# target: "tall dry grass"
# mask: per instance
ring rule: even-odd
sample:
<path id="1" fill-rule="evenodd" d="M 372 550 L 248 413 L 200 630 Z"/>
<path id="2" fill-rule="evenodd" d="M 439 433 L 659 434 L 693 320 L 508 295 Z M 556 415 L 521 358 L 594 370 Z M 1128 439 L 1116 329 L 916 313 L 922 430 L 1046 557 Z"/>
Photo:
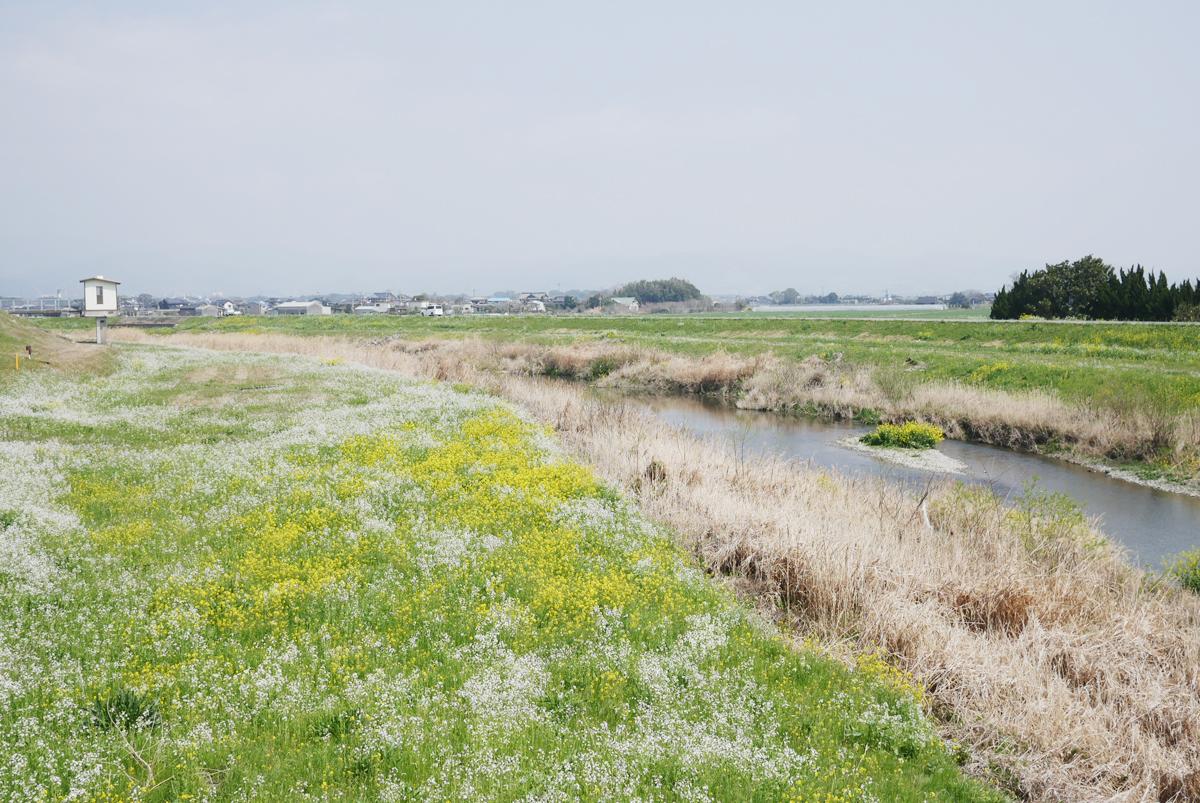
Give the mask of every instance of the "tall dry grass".
<path id="1" fill-rule="evenodd" d="M 279 336 L 188 335 L 167 341 L 230 350 L 287 352 L 334 357 L 417 376 L 474 383 L 509 398 L 558 430 L 565 444 L 606 478 L 634 495 L 647 515 L 671 527 L 714 574 L 723 575 L 793 631 L 847 655 L 878 650 L 918 680 L 943 731 L 968 749 L 968 768 L 1026 798 L 1037 800 L 1200 801 L 1200 599 L 1134 568 L 1085 524 L 1033 509 L 1014 512 L 989 495 L 948 486 L 930 488 L 924 511 L 912 493 L 879 481 L 848 478 L 782 460 L 737 457 L 729 449 L 670 428 L 629 405 L 595 400 L 572 385 L 513 375 L 538 372 L 530 354 L 480 343 L 398 344 Z M 937 398 L 915 389 L 912 403 L 933 404 Z M 634 356 L 618 370 L 646 371 Z M 736 360 L 719 371 L 746 369 Z M 986 404 L 967 396 L 959 404 Z"/>

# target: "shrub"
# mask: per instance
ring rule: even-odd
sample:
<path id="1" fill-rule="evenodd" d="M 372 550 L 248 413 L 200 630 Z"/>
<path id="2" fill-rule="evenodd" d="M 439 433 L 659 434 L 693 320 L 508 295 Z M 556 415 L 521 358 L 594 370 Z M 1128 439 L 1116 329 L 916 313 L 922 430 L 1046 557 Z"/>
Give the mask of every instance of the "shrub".
<path id="1" fill-rule="evenodd" d="M 921 449 L 934 448 L 944 437 L 944 431 L 939 427 L 932 424 L 916 422 L 907 422 L 903 424 L 881 424 L 874 431 L 863 436 L 860 440 L 867 445 L 876 446 Z"/>
<path id="2" fill-rule="evenodd" d="M 1182 586 L 1200 595 L 1200 548 L 1180 553 L 1167 571 L 1176 578 Z"/>

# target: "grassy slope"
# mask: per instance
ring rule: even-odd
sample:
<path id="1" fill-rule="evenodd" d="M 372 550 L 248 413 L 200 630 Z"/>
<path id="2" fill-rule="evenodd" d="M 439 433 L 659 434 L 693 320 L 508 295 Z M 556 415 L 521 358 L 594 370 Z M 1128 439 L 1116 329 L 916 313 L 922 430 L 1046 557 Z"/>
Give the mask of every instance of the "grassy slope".
<path id="1" fill-rule="evenodd" d="M 0 752 L 22 760 L 0 764 L 0 797 L 182 798 L 511 798 L 559 792 L 569 798 L 623 797 L 753 799 L 978 799 L 992 796 L 964 779 L 920 715 L 906 680 L 876 661 L 851 672 L 813 654 L 791 652 L 582 467 L 557 457 L 547 435 L 492 399 L 374 373 L 285 358 L 203 355 L 131 349 L 117 374 L 74 385 L 52 374 L 22 375 L 1 394 L 6 485 L 0 488 L 0 620 Z"/>
<path id="2" fill-rule="evenodd" d="M 11 380 L 16 370 L 16 363 L 14 356 L 19 354 L 21 358 L 21 370 L 42 370 L 49 366 L 59 371 L 85 374 L 102 373 L 112 369 L 113 360 L 109 351 L 73 342 L 43 326 L 0 312 L 0 387 Z M 28 360 L 25 349 L 27 345 L 32 347 L 34 359 Z M 94 327 L 94 321 L 82 321 L 89 327 Z"/>
<path id="3" fill-rule="evenodd" d="M 771 351 L 788 358 L 840 354 L 849 361 L 897 371 L 918 365 L 910 377 L 957 380 L 971 385 L 1008 390 L 1055 390 L 1067 399 L 1099 404 L 1123 411 L 1149 408 L 1172 413 L 1200 408 L 1200 327 L 1183 325 L 1102 324 L 1017 322 L 874 320 L 817 320 L 801 317 L 751 315 L 729 316 L 686 316 L 590 317 L 478 316 L 436 320 L 414 316 L 191 319 L 180 324 L 181 331 L 259 331 L 375 337 L 396 334 L 416 338 L 432 336 L 465 336 L 561 343 L 585 338 L 650 346 L 686 354 L 702 354 L 721 350 L 745 354 Z"/>

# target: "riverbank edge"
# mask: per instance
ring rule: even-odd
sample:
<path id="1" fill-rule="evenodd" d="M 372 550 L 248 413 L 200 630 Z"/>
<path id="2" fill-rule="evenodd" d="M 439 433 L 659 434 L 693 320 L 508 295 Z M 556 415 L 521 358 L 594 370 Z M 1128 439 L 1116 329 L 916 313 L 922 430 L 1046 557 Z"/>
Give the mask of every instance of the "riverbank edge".
<path id="1" fill-rule="evenodd" d="M 1073 451 L 1068 447 L 1050 449 L 1028 448 L 965 436 L 961 429 L 945 435 L 948 440 L 987 446 L 1022 454 L 1034 455 L 1079 466 L 1124 482 L 1168 493 L 1200 498 L 1200 476 L 1187 483 L 1161 477 L 1147 477 L 1138 473 L 1137 466 L 1151 468 L 1152 464 L 1144 461 L 1139 463 L 1119 463 Z M 847 421 L 862 424 L 876 424 L 880 419 L 870 418 L 866 421 L 855 415 L 842 415 L 830 410 L 806 409 L 776 410 L 741 406 L 737 401 L 723 394 L 700 394 L 724 405 L 748 412 L 805 418 L 821 421 Z M 886 423 L 904 423 L 905 418 L 896 418 Z"/>

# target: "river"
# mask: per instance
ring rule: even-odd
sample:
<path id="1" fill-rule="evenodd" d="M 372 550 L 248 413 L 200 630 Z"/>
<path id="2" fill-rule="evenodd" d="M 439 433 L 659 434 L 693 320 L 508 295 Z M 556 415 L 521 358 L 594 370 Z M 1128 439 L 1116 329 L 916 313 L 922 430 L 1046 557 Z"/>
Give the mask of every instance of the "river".
<path id="1" fill-rule="evenodd" d="M 986 485 L 1003 497 L 1015 499 L 1023 496 L 1032 481 L 1040 491 L 1065 494 L 1098 522 L 1099 529 L 1129 549 L 1133 560 L 1154 568 L 1162 567 L 1164 559 L 1200 544 L 1200 498 L 1152 489 L 1063 461 L 985 445 L 945 440 L 937 449 L 967 466 L 964 475 L 951 475 L 901 466 L 840 445 L 839 441 L 868 430 L 856 424 L 769 413 L 740 411 L 719 403 L 687 397 L 634 397 L 625 398 L 641 404 L 667 422 L 703 436 L 722 440 L 749 454 L 768 454 L 809 461 L 813 465 L 855 474 L 876 476 L 922 488 L 933 478 L 948 478 Z"/>

